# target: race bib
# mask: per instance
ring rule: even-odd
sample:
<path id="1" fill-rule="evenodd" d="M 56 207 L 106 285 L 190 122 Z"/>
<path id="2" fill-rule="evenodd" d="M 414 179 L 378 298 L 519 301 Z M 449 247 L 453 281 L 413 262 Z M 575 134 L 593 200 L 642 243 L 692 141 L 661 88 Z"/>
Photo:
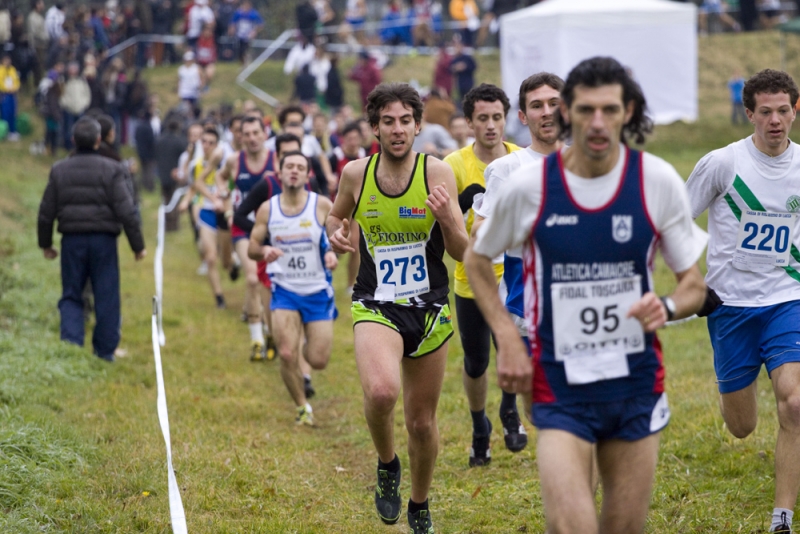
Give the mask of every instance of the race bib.
<path id="1" fill-rule="evenodd" d="M 388 246 L 374 246 L 374 253 L 377 281 L 377 287 L 374 298 L 383 301 L 395 301 L 409 298 L 430 292 L 430 287 L 427 268 L 424 242 L 418 242 Z"/>
<path id="2" fill-rule="evenodd" d="M 280 277 L 286 281 L 297 280 L 304 280 L 319 277 L 319 271 L 314 256 L 316 252 L 314 244 L 310 241 L 287 245 L 281 245 L 280 248 L 284 254 L 275 261 L 280 266 Z"/>
<path id="3" fill-rule="evenodd" d="M 642 352 L 645 347 L 644 333 L 638 320 L 625 317 L 631 306 L 641 298 L 641 276 L 599 281 L 556 283 L 551 285 L 551 296 L 555 342 L 555 359 L 564 363 L 568 384 L 582 384 L 629 376 L 627 354 Z"/>
<path id="4" fill-rule="evenodd" d="M 738 232 L 736 250 L 733 257 L 733 266 L 741 271 L 762 272 L 767 272 L 773 269 L 788 266 L 792 241 L 792 235 L 798 214 L 745 210 L 742 214 Z"/>

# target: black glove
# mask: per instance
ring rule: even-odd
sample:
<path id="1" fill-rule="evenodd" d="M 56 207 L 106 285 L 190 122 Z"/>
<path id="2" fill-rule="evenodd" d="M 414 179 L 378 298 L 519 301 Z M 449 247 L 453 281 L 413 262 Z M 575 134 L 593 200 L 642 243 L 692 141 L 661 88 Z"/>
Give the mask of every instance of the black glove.
<path id="1" fill-rule="evenodd" d="M 465 213 L 472 207 L 474 196 L 485 192 L 485 188 L 478 184 L 472 184 L 465 188 L 463 192 L 459 194 L 458 198 L 459 206 L 462 212 Z"/>
<path id="2" fill-rule="evenodd" d="M 706 297 L 702 307 L 696 314 L 700 317 L 707 317 L 717 309 L 723 302 L 716 293 L 713 289 L 707 287 Z"/>

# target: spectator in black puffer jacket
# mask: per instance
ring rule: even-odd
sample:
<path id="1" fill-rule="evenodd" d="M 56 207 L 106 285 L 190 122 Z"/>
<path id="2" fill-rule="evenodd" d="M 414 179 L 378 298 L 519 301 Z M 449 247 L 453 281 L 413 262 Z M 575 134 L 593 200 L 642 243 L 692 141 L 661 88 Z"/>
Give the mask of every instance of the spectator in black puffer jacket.
<path id="1" fill-rule="evenodd" d="M 143 259 L 146 254 L 141 228 L 131 194 L 126 184 L 122 165 L 97 153 L 101 140 L 101 126 L 94 118 L 85 117 L 78 120 L 71 132 L 77 151 L 74 155 L 58 162 L 52 168 L 38 213 L 38 243 L 46 259 L 55 259 L 59 253 L 53 246 L 52 234 L 54 221 L 58 219 L 58 230 L 62 235 L 61 245 L 62 253 L 61 263 L 62 295 L 58 305 L 61 317 L 61 339 L 82 346 L 84 341 L 84 322 L 82 292 L 87 280 L 91 280 L 95 302 L 96 324 L 92 340 L 94 353 L 104 360 L 113 361 L 115 351 L 119 343 L 121 327 L 119 273 L 117 251 L 117 237 L 123 228 L 137 260 Z"/>

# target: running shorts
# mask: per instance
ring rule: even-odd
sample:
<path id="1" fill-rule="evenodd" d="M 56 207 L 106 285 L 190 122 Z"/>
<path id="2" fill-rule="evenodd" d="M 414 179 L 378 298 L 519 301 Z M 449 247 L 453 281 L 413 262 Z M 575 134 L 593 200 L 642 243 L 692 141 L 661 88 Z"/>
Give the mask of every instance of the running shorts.
<path id="1" fill-rule="evenodd" d="M 279 310 L 287 310 L 299 312 L 301 318 L 301 322 L 305 324 L 316 321 L 332 321 L 338 316 L 332 288 L 309 295 L 299 295 L 276 285 L 273 290 L 270 308 L 272 311 Z"/>

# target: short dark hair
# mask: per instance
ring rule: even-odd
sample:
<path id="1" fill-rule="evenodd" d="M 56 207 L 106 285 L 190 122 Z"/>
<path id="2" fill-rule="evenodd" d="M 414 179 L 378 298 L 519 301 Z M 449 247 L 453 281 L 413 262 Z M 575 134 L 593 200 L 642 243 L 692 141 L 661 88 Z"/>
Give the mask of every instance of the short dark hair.
<path id="1" fill-rule="evenodd" d="M 503 104 L 504 115 L 507 115 L 510 109 L 510 103 L 504 91 L 495 85 L 483 83 L 473 88 L 464 96 L 462 103 L 462 107 L 464 114 L 467 119 L 472 120 L 472 116 L 474 112 L 475 103 L 479 101 L 494 102 L 499 101 Z"/>
<path id="2" fill-rule="evenodd" d="M 101 135 L 101 126 L 95 118 L 83 116 L 74 124 L 71 132 L 77 149 L 94 149 L 98 139 Z"/>
<path id="3" fill-rule="evenodd" d="M 340 134 L 340 137 L 344 137 L 349 133 L 353 131 L 357 131 L 360 137 L 361 135 L 361 129 L 358 121 L 351 121 L 344 126 Z"/>
<path id="4" fill-rule="evenodd" d="M 633 139 L 636 144 L 642 144 L 645 139 L 645 135 L 651 133 L 653 128 L 653 122 L 649 116 L 645 98 L 640 86 L 632 77 L 626 68 L 613 58 L 609 57 L 595 57 L 584 60 L 570 71 L 561 94 L 562 100 L 568 109 L 574 100 L 574 91 L 576 86 L 595 88 L 607 85 L 621 84 L 623 92 L 623 104 L 626 109 L 629 103 L 634 102 L 634 112 L 628 123 L 624 125 L 621 134 L 621 140 L 623 144 L 628 139 Z M 559 113 L 558 116 L 561 129 L 561 138 L 566 140 L 571 134 L 571 127 Z"/>
<path id="5" fill-rule="evenodd" d="M 262 131 L 266 131 L 263 123 L 261 119 L 257 117 L 251 116 L 247 116 L 242 119 L 242 129 L 245 124 L 256 123 L 259 125 Z"/>
<path id="6" fill-rule="evenodd" d="M 237 122 L 243 122 L 246 117 L 244 116 L 246 115 L 239 114 L 232 116 L 229 121 L 228 126 L 230 128 L 232 128 L 234 123 Z"/>
<path id="7" fill-rule="evenodd" d="M 106 140 L 111 131 L 115 129 L 115 125 L 114 121 L 112 117 L 108 115 L 103 113 L 96 116 L 95 118 L 100 125 L 101 129 L 101 139 Z"/>
<path id="8" fill-rule="evenodd" d="M 291 133 L 283 133 L 275 137 L 275 147 L 276 153 L 280 154 L 281 150 L 281 146 L 285 143 L 296 142 L 298 146 L 302 146 L 302 142 L 300 138 L 296 135 Z"/>
<path id="9" fill-rule="evenodd" d="M 448 123 L 450 125 L 452 125 L 452 122 L 458 119 L 466 119 L 466 118 L 462 112 L 454 112 L 450 117 Z"/>
<path id="10" fill-rule="evenodd" d="M 755 97 L 758 93 L 770 94 L 785 93 L 789 95 L 791 107 L 794 108 L 798 100 L 798 87 L 792 77 L 787 73 L 783 71 L 771 69 L 764 69 L 754 75 L 746 81 L 743 91 L 743 103 L 746 109 L 754 112 L 756 104 Z"/>
<path id="11" fill-rule="evenodd" d="M 207 134 L 212 135 L 216 138 L 217 142 L 219 141 L 220 137 L 220 135 L 217 129 L 213 127 L 205 127 L 201 135 L 205 135 Z"/>
<path id="12" fill-rule="evenodd" d="M 279 163 L 279 169 L 282 170 L 285 161 L 287 157 L 294 156 L 302 156 L 306 163 L 307 167 L 307 171 L 310 172 L 311 168 L 309 158 L 305 156 L 302 152 L 297 150 L 293 150 L 288 152 L 281 157 Z"/>
<path id="13" fill-rule="evenodd" d="M 547 72 L 540 72 L 526 78 L 522 83 L 519 90 L 519 109 L 524 112 L 526 111 L 527 103 L 526 101 L 528 93 L 537 89 L 543 86 L 551 87 L 560 93 L 563 89 L 564 85 L 564 81 L 557 75 Z"/>
<path id="14" fill-rule="evenodd" d="M 420 123 L 422 119 L 423 108 L 423 104 L 418 92 L 412 87 L 405 83 L 393 82 L 395 83 L 380 83 L 368 96 L 366 110 L 368 121 L 371 126 L 377 126 L 380 120 L 380 112 L 389 105 L 395 102 L 399 102 L 412 110 L 413 117 L 416 123 Z"/>
<path id="15" fill-rule="evenodd" d="M 278 116 L 278 121 L 281 127 L 284 126 L 287 119 L 288 114 L 293 113 L 299 113 L 303 119 L 300 120 L 305 120 L 306 115 L 304 111 L 300 106 L 295 105 L 287 106 L 281 110 Z"/>

